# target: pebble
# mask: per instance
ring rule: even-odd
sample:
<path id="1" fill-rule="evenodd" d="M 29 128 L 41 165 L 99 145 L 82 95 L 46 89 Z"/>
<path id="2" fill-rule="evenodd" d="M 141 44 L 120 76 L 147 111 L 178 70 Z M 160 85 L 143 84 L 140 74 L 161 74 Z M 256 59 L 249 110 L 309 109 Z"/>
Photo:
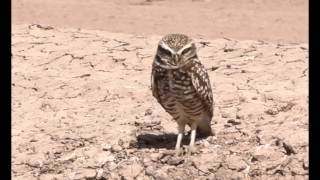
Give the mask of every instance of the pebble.
<path id="1" fill-rule="evenodd" d="M 208 146 L 209 148 L 210 144 L 207 140 L 203 140 L 202 142 L 202 146 L 207 148 Z"/>
<path id="2" fill-rule="evenodd" d="M 77 157 L 76 153 L 74 151 L 73 153 L 64 155 L 60 158 L 57 160 L 63 162 L 70 161 L 74 161 Z"/>
<path id="3" fill-rule="evenodd" d="M 63 176 L 60 174 L 41 174 L 39 178 L 41 180 L 58 180 L 63 179 Z"/>
<path id="4" fill-rule="evenodd" d="M 162 171 L 158 171 L 155 176 L 157 180 L 165 180 L 169 179 L 169 178 L 167 174 L 168 173 L 166 173 Z"/>
<path id="5" fill-rule="evenodd" d="M 145 116 L 152 115 L 152 109 L 147 109 L 145 112 Z"/>
<path id="6" fill-rule="evenodd" d="M 167 164 L 176 166 L 182 164 L 184 161 L 184 159 L 177 157 L 172 157 L 167 160 Z"/>
<path id="7" fill-rule="evenodd" d="M 148 166 L 145 170 L 145 174 L 149 176 L 153 176 L 155 173 L 154 167 L 150 166 Z"/>
<path id="8" fill-rule="evenodd" d="M 226 141 L 225 142 L 226 145 L 229 145 L 235 142 L 232 140 L 228 140 Z"/>
<path id="9" fill-rule="evenodd" d="M 117 166 L 117 164 L 115 162 L 111 161 L 112 162 L 108 162 L 107 166 L 110 171 L 114 170 Z"/>
<path id="10" fill-rule="evenodd" d="M 215 144 L 217 141 L 217 137 L 215 136 L 211 136 L 207 138 L 207 141 L 211 144 Z"/>
<path id="11" fill-rule="evenodd" d="M 221 115 L 222 118 L 230 118 L 231 117 L 230 113 L 224 112 L 222 112 Z"/>
<path id="12" fill-rule="evenodd" d="M 152 153 L 150 156 L 151 160 L 156 162 L 157 161 L 164 155 L 160 153 Z"/>
<path id="13" fill-rule="evenodd" d="M 113 145 L 111 148 L 111 151 L 114 152 L 119 152 L 123 150 L 123 148 L 119 145 L 115 144 L 117 145 Z"/>
<path id="14" fill-rule="evenodd" d="M 143 160 L 144 165 L 150 165 L 151 161 L 151 159 L 147 157 L 144 157 Z"/>
<path id="15" fill-rule="evenodd" d="M 39 159 L 31 159 L 27 160 L 26 164 L 27 164 L 32 167 L 37 168 L 41 168 L 43 165 L 43 161 Z"/>
<path id="16" fill-rule="evenodd" d="M 134 163 L 130 165 L 126 165 L 124 166 L 119 170 L 119 174 L 124 177 L 131 179 L 133 179 L 137 177 L 141 172 L 143 170 L 143 166 L 140 164 L 136 162 L 134 162 Z"/>
<path id="17" fill-rule="evenodd" d="M 93 169 L 80 169 L 82 170 L 78 170 L 74 175 L 72 179 L 73 180 L 91 179 L 94 179 L 96 176 L 97 172 Z"/>
<path id="18" fill-rule="evenodd" d="M 242 123 L 239 121 L 237 121 L 233 119 L 231 119 L 226 122 L 229 123 L 233 125 L 240 125 Z"/>
<path id="19" fill-rule="evenodd" d="M 247 166 L 246 164 L 241 158 L 241 157 L 233 155 L 229 156 L 226 160 L 227 166 L 228 164 L 229 169 L 240 171 L 244 170 L 244 168 L 245 170 Z"/>
<path id="20" fill-rule="evenodd" d="M 96 179 L 101 179 L 103 175 L 103 171 L 104 172 L 102 168 L 98 169 L 97 172 Z"/>
<path id="21" fill-rule="evenodd" d="M 102 150 L 107 151 L 111 150 L 112 146 L 109 144 L 105 144 L 102 148 Z"/>
<path id="22" fill-rule="evenodd" d="M 237 114 L 236 117 L 236 119 L 244 119 L 244 115 L 241 115 Z"/>

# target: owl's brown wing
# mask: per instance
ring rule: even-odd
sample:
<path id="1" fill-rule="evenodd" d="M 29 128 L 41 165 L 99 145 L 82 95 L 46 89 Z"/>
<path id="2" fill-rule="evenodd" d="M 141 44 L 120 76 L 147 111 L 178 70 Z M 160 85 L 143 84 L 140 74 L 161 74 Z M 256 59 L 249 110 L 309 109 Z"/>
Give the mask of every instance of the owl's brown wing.
<path id="1" fill-rule="evenodd" d="M 194 68 L 190 71 L 191 74 L 192 84 L 194 87 L 197 93 L 199 98 L 201 99 L 205 106 L 208 112 L 211 117 L 213 116 L 213 108 L 214 104 L 211 86 L 208 73 L 207 72 L 205 68 L 200 62 L 196 61 L 194 61 L 192 67 L 190 68 Z"/>
<path id="2" fill-rule="evenodd" d="M 156 69 L 156 68 L 153 64 L 152 68 L 151 77 L 151 83 L 152 95 L 156 98 L 158 102 L 160 101 L 158 92 L 157 88 L 158 84 L 157 85 L 158 80 L 157 82 L 158 75 Z"/>

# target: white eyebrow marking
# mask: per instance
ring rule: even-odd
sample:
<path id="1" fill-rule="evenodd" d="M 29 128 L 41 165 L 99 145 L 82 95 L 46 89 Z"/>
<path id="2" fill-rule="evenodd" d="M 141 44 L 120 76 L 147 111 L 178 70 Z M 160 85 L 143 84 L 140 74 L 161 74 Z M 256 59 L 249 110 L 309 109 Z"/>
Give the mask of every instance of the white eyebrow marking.
<path id="1" fill-rule="evenodd" d="M 176 54 L 172 49 L 163 42 L 162 43 L 161 41 L 159 45 L 163 48 L 171 52 L 172 54 Z"/>
<path id="2" fill-rule="evenodd" d="M 178 54 L 180 54 L 181 56 L 182 51 L 192 46 L 193 42 L 191 42 L 189 43 L 180 49 L 177 53 Z"/>

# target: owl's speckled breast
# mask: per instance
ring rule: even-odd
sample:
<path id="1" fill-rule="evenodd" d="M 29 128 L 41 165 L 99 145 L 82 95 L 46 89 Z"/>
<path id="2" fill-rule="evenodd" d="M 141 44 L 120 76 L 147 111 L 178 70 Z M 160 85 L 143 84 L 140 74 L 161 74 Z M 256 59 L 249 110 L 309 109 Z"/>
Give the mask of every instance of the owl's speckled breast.
<path id="1" fill-rule="evenodd" d="M 201 119 L 201 117 L 205 112 L 201 109 L 203 109 L 203 103 L 199 98 L 192 84 L 191 76 L 189 74 L 184 68 L 176 70 L 162 70 L 161 73 L 162 77 L 157 84 L 158 84 L 158 91 L 161 104 L 168 113 L 172 115 L 175 120 L 179 121 L 182 119 L 187 122 L 197 119 Z"/>

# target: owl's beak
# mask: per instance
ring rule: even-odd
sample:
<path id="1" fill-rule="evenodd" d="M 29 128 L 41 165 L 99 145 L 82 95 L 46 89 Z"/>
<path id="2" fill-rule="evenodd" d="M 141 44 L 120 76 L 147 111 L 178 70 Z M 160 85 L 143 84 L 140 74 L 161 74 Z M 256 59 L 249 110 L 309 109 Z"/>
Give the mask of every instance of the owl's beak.
<path id="1" fill-rule="evenodd" d="M 178 54 L 174 54 L 174 58 L 176 65 L 179 61 L 179 55 Z"/>

